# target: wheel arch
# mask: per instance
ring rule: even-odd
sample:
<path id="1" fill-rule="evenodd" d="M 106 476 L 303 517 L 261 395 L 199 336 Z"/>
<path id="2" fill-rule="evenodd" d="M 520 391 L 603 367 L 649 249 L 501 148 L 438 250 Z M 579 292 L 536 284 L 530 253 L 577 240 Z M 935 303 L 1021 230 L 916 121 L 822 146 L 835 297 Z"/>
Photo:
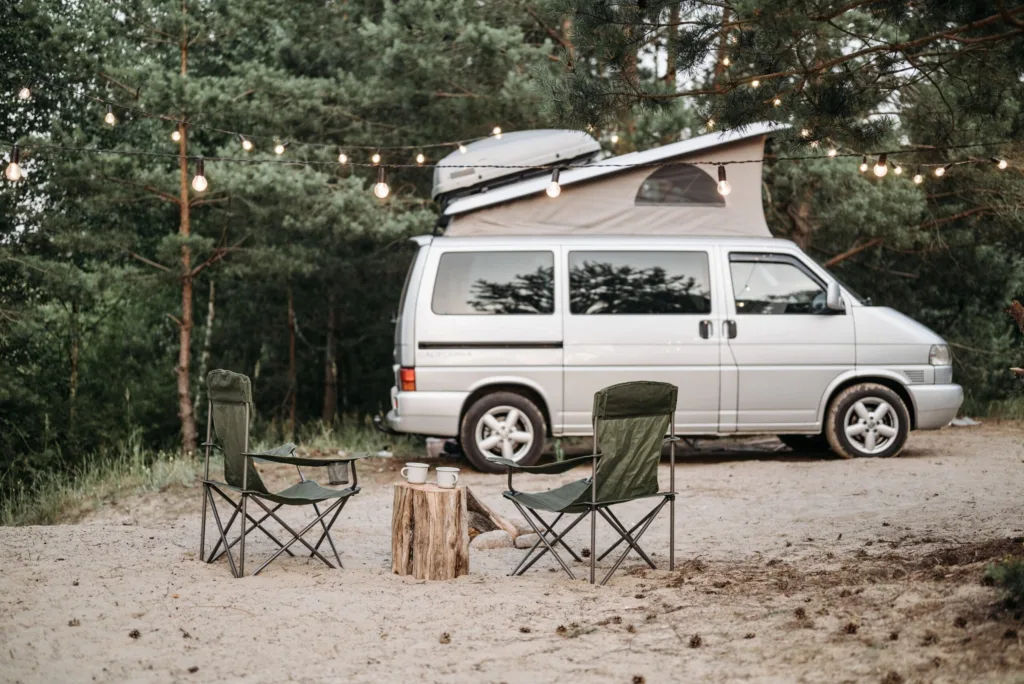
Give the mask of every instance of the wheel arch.
<path id="1" fill-rule="evenodd" d="M 901 376 L 895 372 L 881 369 L 874 369 L 869 372 L 850 371 L 839 376 L 832 382 L 826 391 L 818 411 L 818 422 L 824 431 L 825 427 L 824 423 L 829 407 L 839 393 L 854 385 L 868 383 L 873 383 L 885 386 L 895 392 L 904 401 L 910 420 L 910 430 L 916 429 L 917 423 L 915 403 Z"/>
<path id="2" fill-rule="evenodd" d="M 482 397 L 497 392 L 509 392 L 518 394 L 535 403 L 543 416 L 545 423 L 545 438 L 551 437 L 552 427 L 551 415 L 547 399 L 544 392 L 536 383 L 520 378 L 491 378 L 472 387 L 469 394 L 463 402 L 458 419 L 458 426 L 461 426 L 467 412 L 472 404 Z"/>

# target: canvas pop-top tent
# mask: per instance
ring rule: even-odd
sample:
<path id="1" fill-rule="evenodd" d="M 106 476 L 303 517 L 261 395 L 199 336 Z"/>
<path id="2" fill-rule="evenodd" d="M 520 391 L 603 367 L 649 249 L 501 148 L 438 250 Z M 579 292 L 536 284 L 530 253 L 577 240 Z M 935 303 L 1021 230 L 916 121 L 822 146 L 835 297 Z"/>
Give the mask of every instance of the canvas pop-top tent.
<path id="1" fill-rule="evenodd" d="M 440 161 L 435 171 L 434 194 L 444 205 L 442 220 L 447 236 L 591 234 L 691 235 L 702 236 L 721 235 L 770 237 L 762 207 L 761 192 L 764 141 L 769 134 L 785 127 L 767 123 L 751 125 L 744 130 L 710 134 L 640 152 L 596 160 L 600 147 L 589 135 L 576 131 L 523 131 L 481 141 Z M 560 172 L 561 195 L 553 199 L 544 193 L 551 180 L 550 172 L 534 170 L 532 177 L 520 169 L 518 177 L 507 175 L 516 171 L 499 169 L 502 163 L 514 166 L 566 164 Z M 756 161 L 726 166 L 732 192 L 725 197 L 717 192 L 717 164 L 751 160 Z M 461 168 L 444 168 L 447 163 Z"/>

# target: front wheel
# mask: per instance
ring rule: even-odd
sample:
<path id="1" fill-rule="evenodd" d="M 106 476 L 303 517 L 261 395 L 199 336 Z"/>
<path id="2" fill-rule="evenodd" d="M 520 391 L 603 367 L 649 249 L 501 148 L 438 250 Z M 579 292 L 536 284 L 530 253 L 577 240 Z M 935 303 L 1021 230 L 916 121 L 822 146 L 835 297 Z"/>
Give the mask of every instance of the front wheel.
<path id="1" fill-rule="evenodd" d="M 909 414 L 906 405 L 896 392 L 885 386 L 873 383 L 862 383 L 843 390 L 831 403 L 826 419 L 826 436 L 833 451 L 844 458 L 865 457 L 891 457 L 897 455 L 905 444 L 910 426 Z"/>
<path id="2" fill-rule="evenodd" d="M 510 392 L 496 392 L 477 399 L 465 413 L 460 428 L 460 441 L 467 459 L 477 470 L 490 473 L 504 473 L 508 469 L 487 460 L 488 455 L 501 456 L 525 466 L 534 465 L 541 458 L 546 432 L 546 424 L 542 413 L 534 403 L 522 395 Z"/>

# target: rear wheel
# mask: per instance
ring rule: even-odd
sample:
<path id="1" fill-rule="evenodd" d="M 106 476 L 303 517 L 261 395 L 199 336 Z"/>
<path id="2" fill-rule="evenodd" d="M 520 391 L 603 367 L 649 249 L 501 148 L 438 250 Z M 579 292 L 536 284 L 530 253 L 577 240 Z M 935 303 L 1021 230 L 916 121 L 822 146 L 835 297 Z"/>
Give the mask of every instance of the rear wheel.
<path id="1" fill-rule="evenodd" d="M 501 456 L 527 466 L 536 464 L 542 453 L 546 432 L 546 424 L 542 413 L 533 401 L 519 394 L 511 392 L 496 392 L 477 399 L 465 413 L 460 428 L 460 440 L 462 449 L 471 465 L 482 472 L 503 473 L 506 469 L 487 460 L 488 455 Z"/>
<path id="2" fill-rule="evenodd" d="M 897 455 L 905 444 L 910 426 L 909 414 L 906 405 L 896 392 L 885 386 L 873 383 L 863 383 L 848 388 L 840 393 L 831 403 L 826 420 L 825 434 L 833 451 L 844 458 L 865 457 L 889 457 Z"/>
<path id="3" fill-rule="evenodd" d="M 822 434 L 814 435 L 790 434 L 788 435 L 778 435 L 779 439 L 794 452 L 805 454 L 825 453 L 830 451 L 830 447 L 826 437 Z"/>

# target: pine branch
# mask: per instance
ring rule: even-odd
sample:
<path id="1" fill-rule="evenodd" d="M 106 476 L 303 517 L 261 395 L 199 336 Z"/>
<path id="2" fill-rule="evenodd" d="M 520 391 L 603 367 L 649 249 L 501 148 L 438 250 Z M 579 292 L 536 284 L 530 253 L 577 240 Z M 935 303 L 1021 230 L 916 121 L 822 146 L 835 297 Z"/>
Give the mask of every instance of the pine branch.
<path id="1" fill-rule="evenodd" d="M 859 245 L 856 244 L 849 249 L 835 256 L 828 260 L 823 264 L 825 268 L 830 268 L 849 258 L 878 245 L 883 242 L 883 238 L 875 238 L 863 244 Z"/>
<path id="2" fill-rule="evenodd" d="M 127 251 L 128 255 L 137 260 L 150 266 L 166 272 L 171 272 L 170 268 L 164 265 L 146 258 L 132 251 Z"/>
<path id="3" fill-rule="evenodd" d="M 180 206 L 180 202 L 178 198 L 174 196 L 159 190 L 153 186 L 145 184 L 138 183 L 124 179 L 104 175 L 100 178 L 129 187 L 134 187 L 139 188 L 151 193 L 167 202 Z"/>

